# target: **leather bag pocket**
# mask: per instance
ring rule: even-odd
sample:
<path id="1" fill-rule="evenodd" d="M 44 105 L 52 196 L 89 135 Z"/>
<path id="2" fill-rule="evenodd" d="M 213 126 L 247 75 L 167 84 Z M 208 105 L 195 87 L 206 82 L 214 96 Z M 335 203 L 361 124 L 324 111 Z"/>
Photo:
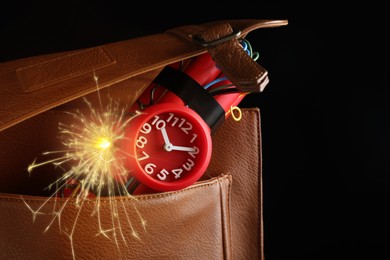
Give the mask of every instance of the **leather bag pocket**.
<path id="1" fill-rule="evenodd" d="M 74 201 L 65 199 L 23 195 L 0 194 L 0 251 L 1 259 L 161 259 L 231 259 L 229 202 L 231 185 L 231 175 L 222 175 L 211 179 L 198 182 L 188 188 L 177 191 L 134 196 L 134 198 L 122 197 L 102 197 L 97 208 L 95 199 L 87 200 L 82 204 L 75 205 Z M 62 207 L 61 214 L 55 215 Z"/>

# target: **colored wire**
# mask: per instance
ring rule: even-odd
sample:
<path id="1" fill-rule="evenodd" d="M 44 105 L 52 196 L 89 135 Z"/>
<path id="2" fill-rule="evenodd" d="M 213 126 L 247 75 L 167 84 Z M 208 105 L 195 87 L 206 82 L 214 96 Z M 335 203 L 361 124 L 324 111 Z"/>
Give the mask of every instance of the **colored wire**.
<path id="1" fill-rule="evenodd" d="M 230 87 L 234 87 L 234 88 L 236 87 L 232 84 L 226 84 L 221 86 L 220 86 L 213 89 L 209 91 L 210 94 L 215 93 L 213 92 L 219 91 L 223 89 L 229 88 Z"/>
<path id="2" fill-rule="evenodd" d="M 243 48 L 252 59 L 256 61 L 259 57 L 259 53 L 257 52 L 253 52 L 253 49 L 250 43 L 247 39 L 241 39 L 240 41 L 240 45 L 241 44 Z"/>
<path id="3" fill-rule="evenodd" d="M 155 101 L 155 97 L 154 97 L 156 89 L 161 85 L 159 84 L 157 84 L 157 85 L 153 87 L 150 91 L 150 93 L 149 104 L 146 104 L 142 103 L 138 98 L 136 101 L 138 105 L 141 110 L 145 109 L 148 105 L 149 106 L 153 105 Z"/>
<path id="4" fill-rule="evenodd" d="M 211 86 L 215 84 L 224 80 L 227 80 L 227 77 L 221 77 L 219 78 L 218 78 L 212 81 L 204 86 L 204 89 L 207 89 Z"/>
<path id="5" fill-rule="evenodd" d="M 257 52 L 253 52 L 253 49 L 249 41 L 248 40 L 243 38 L 239 40 L 240 43 L 245 52 L 254 60 L 256 61 L 259 57 L 259 53 Z M 227 80 L 227 77 L 220 77 L 203 86 L 205 88 L 203 89 L 208 89 L 212 86 L 224 80 Z M 227 85 L 224 85 L 209 91 L 209 93 L 211 93 L 216 96 L 215 92 L 219 92 L 217 93 L 220 94 L 224 92 L 220 90 L 226 89 L 224 88 L 228 87 L 233 86 L 231 84 Z M 230 90 L 227 92 L 231 92 Z"/>
<path id="6" fill-rule="evenodd" d="M 154 104 L 155 101 L 154 98 L 155 100 L 154 95 L 156 90 L 160 85 L 161 84 L 157 84 L 155 87 L 154 86 L 150 92 L 150 99 L 149 106 L 153 104 Z"/>
<path id="7" fill-rule="evenodd" d="M 132 177 L 130 178 L 129 179 L 125 185 L 126 188 L 131 195 L 137 187 L 141 183 L 134 178 L 136 177 Z"/>
<path id="8" fill-rule="evenodd" d="M 240 91 L 235 87 L 231 87 L 233 88 L 227 88 L 218 90 L 211 93 L 212 97 L 213 96 L 224 94 L 235 93 L 240 92 L 242 91 Z"/>

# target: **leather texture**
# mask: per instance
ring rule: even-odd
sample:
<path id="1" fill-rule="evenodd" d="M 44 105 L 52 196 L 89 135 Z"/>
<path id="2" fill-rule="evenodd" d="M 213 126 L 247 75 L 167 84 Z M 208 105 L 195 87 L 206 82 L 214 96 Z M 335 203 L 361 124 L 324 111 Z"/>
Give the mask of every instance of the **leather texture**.
<path id="1" fill-rule="evenodd" d="M 241 38 L 255 29 L 287 25 L 287 20 L 233 20 L 231 21 L 220 21 L 201 25 L 185 26 L 172 29 L 166 32 L 85 49 L 26 58 L 8 62 L 0 63 L 0 99 L 2 103 L 0 111 L 0 131 L 44 111 L 95 91 L 96 87 L 95 76 L 99 77 L 99 88 L 105 88 L 112 85 L 147 72 L 154 72 L 156 76 L 160 70 L 166 65 L 193 57 L 207 51 L 207 49 L 192 40 L 193 35 L 198 35 L 204 30 L 227 22 L 233 29 L 242 31 Z M 234 78 L 240 78 L 239 73 L 242 72 L 241 64 L 237 64 L 237 56 L 228 60 L 224 59 L 223 68 L 229 68 L 228 74 Z M 133 92 L 140 94 L 146 86 L 133 85 Z M 259 75 L 252 75 L 254 81 L 258 81 Z"/>
<path id="2" fill-rule="evenodd" d="M 229 222 L 229 199 L 231 179 L 228 175 L 205 182 L 196 184 L 184 190 L 162 194 L 140 195 L 135 199 L 115 198 L 119 203 L 123 203 L 126 212 L 121 208 L 118 213 L 122 223 L 128 223 L 127 218 L 131 219 L 132 227 L 122 224 L 122 232 L 131 236 L 133 227 L 138 234 L 140 238 L 130 237 L 123 241 L 118 239 L 118 244 L 114 241 L 106 238 L 103 234 L 97 235 L 99 230 L 97 217 L 93 212 L 94 208 L 93 203 L 86 203 L 79 215 L 79 209 L 71 203 L 67 205 L 61 215 L 61 232 L 57 221 L 48 231 L 44 232 L 48 224 L 53 219 L 51 214 L 37 216 L 33 224 L 31 213 L 19 196 L 12 196 L 2 195 L 0 200 L 1 216 L 0 235 L 1 233 L 0 254 L 0 259 L 73 259 L 69 238 L 66 232 L 72 230 L 74 217 L 78 216 L 78 225 L 74 228 L 73 241 L 73 247 L 75 259 L 232 259 L 231 254 Z M 103 198 L 100 211 L 101 219 L 111 219 L 111 209 Z M 33 208 L 39 208 L 46 198 L 24 197 L 25 201 Z M 41 212 L 51 212 L 55 201 L 51 200 Z M 140 218 L 135 211 L 135 206 L 147 224 L 145 230 L 140 223 Z M 61 201 L 57 201 L 58 205 L 62 205 Z"/>
<path id="3" fill-rule="evenodd" d="M 92 215 L 93 203 L 88 203 L 79 214 L 77 224 L 73 236 L 74 252 L 77 259 L 263 259 L 261 162 L 260 115 L 258 108 L 243 109 L 243 118 L 238 122 L 229 117 L 213 137 L 213 153 L 210 166 L 200 182 L 180 191 L 135 196 L 135 200 L 115 198 L 123 202 L 134 228 L 139 234 L 140 240 L 132 237 L 126 239 L 126 244 L 121 242 L 118 248 L 115 242 L 101 235 L 97 236 L 99 229 L 96 214 Z M 60 208 L 64 201 L 51 199 L 41 211 L 48 213 L 37 215 L 34 222 L 32 211 L 28 209 L 26 203 L 34 210 L 38 209 L 48 197 L 30 195 L 38 192 L 47 186 L 54 177 L 55 169 L 49 167 L 29 176 L 26 169 L 27 160 L 7 162 L 17 170 L 8 175 L 1 175 L 0 212 L 0 259 L 72 259 L 72 251 L 67 231 L 71 230 L 74 220 L 78 213 L 78 208 L 69 203 L 61 215 L 61 225 L 57 222 L 45 233 L 45 229 L 53 218 L 52 211 L 54 203 Z M 31 132 L 24 131 L 24 135 L 31 135 L 27 139 L 17 145 L 19 149 L 25 149 L 25 154 L 19 158 L 35 156 L 34 152 L 27 149 L 39 133 L 48 134 L 42 147 L 55 146 L 56 132 L 50 130 L 50 126 L 66 117 L 65 111 L 48 111 L 46 116 L 34 124 L 34 128 L 30 128 L 31 124 L 26 125 Z M 110 218 L 110 208 L 108 203 L 101 203 L 101 219 Z M 140 218 L 133 208 L 136 207 L 147 224 L 145 231 L 140 224 Z M 121 222 L 127 223 L 125 211 L 120 210 Z M 123 230 L 125 234 L 131 234 L 131 228 L 125 224 Z M 3 193 L 7 186 L 14 187 L 9 192 Z"/>
<path id="4" fill-rule="evenodd" d="M 218 38 L 218 30 L 223 38 L 232 31 L 241 31 L 240 38 L 256 29 L 286 25 L 286 20 L 234 20 L 179 27 L 162 33 L 86 49 L 26 58 L 0 64 L 0 143 L 1 147 L 0 172 L 0 259 L 73 259 L 125 259 L 263 259 L 262 185 L 260 112 L 258 108 L 244 109 L 242 119 L 238 121 L 228 118 L 213 136 L 213 150 L 210 166 L 200 181 L 180 191 L 135 196 L 135 200 L 116 196 L 115 201 L 123 205 L 119 211 L 126 239 L 115 241 L 105 238 L 99 231 L 97 217 L 90 202 L 81 210 L 71 203 L 67 204 L 59 222 L 55 221 L 49 229 L 45 230 L 53 217 L 53 207 L 61 207 L 66 202 L 47 198 L 53 192 L 45 188 L 56 180 L 63 171 L 51 165 L 43 166 L 30 175 L 26 168 L 42 152 L 58 149 L 58 122 L 71 123 L 72 119 L 66 111 L 73 109 L 84 110 L 89 108 L 83 101 L 83 96 L 92 102 L 107 96 L 118 101 L 120 105 L 131 105 L 166 65 L 180 61 L 185 61 L 208 51 L 225 68 L 227 73 L 244 87 L 256 85 L 261 91 L 267 72 L 260 67 L 255 67 L 250 75 L 242 74 L 242 63 L 237 63 L 235 59 L 221 59 L 217 57 L 228 51 L 227 45 L 236 43 L 223 41 L 220 46 L 202 46 L 192 40 L 194 36 L 210 41 Z M 101 203 L 101 218 L 108 220 L 112 211 L 108 203 Z M 39 211 L 50 213 L 33 216 L 32 212 L 47 199 L 48 203 Z M 133 230 L 137 232 L 139 239 L 131 237 Z M 141 224 L 143 218 L 147 224 L 145 230 Z M 73 228 L 75 216 L 78 224 Z M 95 93 L 99 88 L 100 97 Z"/>
<path id="5" fill-rule="evenodd" d="M 263 199 L 262 184 L 262 160 L 261 139 L 260 110 L 256 108 L 243 109 L 243 118 L 239 121 L 235 121 L 229 117 L 213 136 L 213 155 L 207 172 L 203 175 L 203 179 L 209 179 L 221 173 L 231 175 L 233 180 L 231 196 L 231 225 L 232 249 L 233 259 L 264 259 L 263 220 L 262 203 Z"/>

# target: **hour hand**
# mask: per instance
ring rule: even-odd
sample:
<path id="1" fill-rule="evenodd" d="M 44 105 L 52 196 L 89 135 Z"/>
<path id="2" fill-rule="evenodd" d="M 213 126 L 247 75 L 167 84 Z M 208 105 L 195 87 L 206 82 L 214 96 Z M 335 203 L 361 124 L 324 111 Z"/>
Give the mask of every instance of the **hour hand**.
<path id="1" fill-rule="evenodd" d="M 163 127 L 160 129 L 163 137 L 164 142 L 166 145 L 171 144 L 166 130 L 165 127 Z"/>

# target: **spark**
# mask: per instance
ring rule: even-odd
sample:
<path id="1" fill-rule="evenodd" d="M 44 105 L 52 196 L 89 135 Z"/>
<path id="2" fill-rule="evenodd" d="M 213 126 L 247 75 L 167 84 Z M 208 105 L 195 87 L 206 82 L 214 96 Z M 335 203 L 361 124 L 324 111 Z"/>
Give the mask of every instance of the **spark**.
<path id="1" fill-rule="evenodd" d="M 73 239 L 83 207 L 87 204 L 93 204 L 91 217 L 96 217 L 98 225 L 96 235 L 102 235 L 116 242 L 119 249 L 119 241 L 122 240 L 125 244 L 128 237 L 141 238 L 133 222 L 134 215 L 138 218 L 139 224 L 145 231 L 147 223 L 135 205 L 136 197 L 130 194 L 126 188 L 126 182 L 130 173 L 124 166 L 124 156 L 128 156 L 116 143 L 124 140 L 124 130 L 131 120 L 140 113 L 129 116 L 126 109 L 110 98 L 107 106 L 103 107 L 99 92 L 97 90 L 100 106 L 96 109 L 85 97 L 84 100 L 88 107 L 87 112 L 79 110 L 72 112 L 68 111 L 65 113 L 72 118 L 72 124 L 59 123 L 59 140 L 66 149 L 44 152 L 41 156 L 58 155 L 57 158 L 40 161 L 36 158 L 27 168 L 29 175 L 39 167 L 50 164 L 64 169 L 62 176 L 52 183 L 48 185 L 48 189 L 55 188 L 51 195 L 36 209 L 30 206 L 27 201 L 23 200 L 27 207 L 32 212 L 34 222 L 38 215 L 45 215 L 50 214 L 52 217 L 44 232 L 48 231 L 54 223 L 58 222 L 61 231 L 68 236 L 71 246 L 71 250 L 74 260 L 76 255 L 73 243 Z M 71 227 L 62 228 L 61 216 L 68 206 L 76 208 L 77 212 L 74 216 Z M 61 195 L 71 185 L 76 185 L 69 196 L 61 199 Z M 101 214 L 103 203 L 106 209 L 108 202 L 108 211 L 112 213 L 108 220 L 106 215 Z M 50 206 L 51 210 L 47 212 L 47 208 L 54 199 L 54 205 Z M 131 209 L 128 205 L 133 205 L 133 214 L 129 213 Z M 98 78 L 94 73 L 94 79 L 98 84 Z"/>
<path id="2" fill-rule="evenodd" d="M 97 143 L 97 147 L 104 150 L 104 149 L 108 149 L 111 145 L 111 142 L 109 141 L 105 138 L 101 138 L 101 140 Z"/>

